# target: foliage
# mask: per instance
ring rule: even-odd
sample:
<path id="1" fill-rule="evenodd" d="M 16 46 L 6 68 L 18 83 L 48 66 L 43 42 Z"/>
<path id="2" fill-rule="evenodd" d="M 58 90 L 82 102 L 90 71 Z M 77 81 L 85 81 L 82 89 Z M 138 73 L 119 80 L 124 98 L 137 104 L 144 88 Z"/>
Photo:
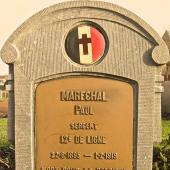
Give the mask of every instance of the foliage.
<path id="1" fill-rule="evenodd" d="M 162 139 L 165 140 L 163 139 L 168 139 L 168 135 L 170 134 L 170 120 L 163 120 L 162 123 L 162 128 L 163 126 L 162 131 Z"/>
<path id="2" fill-rule="evenodd" d="M 15 168 L 15 151 L 13 146 L 12 145 L 8 147 L 0 147 L 0 170 L 14 170 Z"/>
<path id="3" fill-rule="evenodd" d="M 8 147 L 9 145 L 9 143 L 7 139 L 7 119 L 6 118 L 2 118 L 2 120 L 0 117 L 0 147 L 4 146 L 2 147 Z"/>
<path id="4" fill-rule="evenodd" d="M 165 120 L 163 121 L 162 122 L 163 128 L 162 135 L 162 139 L 163 139 L 161 143 L 154 146 L 153 159 L 153 170 L 170 170 L 170 121 L 166 120 Z"/>
<path id="5" fill-rule="evenodd" d="M 11 145 L 10 144 L 7 139 L 7 120 L 5 117 L 4 119 L 0 119 L 0 170 L 14 170 L 15 168 L 15 154 L 14 147 Z"/>

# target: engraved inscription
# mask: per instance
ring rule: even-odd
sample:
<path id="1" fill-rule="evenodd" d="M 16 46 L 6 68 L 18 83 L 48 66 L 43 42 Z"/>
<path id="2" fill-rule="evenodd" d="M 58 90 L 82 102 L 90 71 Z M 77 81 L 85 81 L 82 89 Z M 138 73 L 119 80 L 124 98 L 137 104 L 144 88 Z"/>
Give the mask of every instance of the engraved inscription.
<path id="1" fill-rule="evenodd" d="M 94 155 L 94 159 L 105 160 L 116 160 L 117 158 L 117 153 L 107 152 L 101 153 L 100 151 L 99 153 L 95 152 Z"/>
<path id="2" fill-rule="evenodd" d="M 80 170 L 80 168 L 64 167 L 59 167 L 53 166 L 49 166 L 47 167 L 44 166 L 40 167 L 40 170 Z M 85 169 L 84 168 L 84 170 L 85 170 Z M 116 170 L 117 170 L 117 169 L 116 168 Z"/>
<path id="3" fill-rule="evenodd" d="M 59 138 L 60 145 L 61 144 L 67 144 L 72 141 L 70 140 L 72 139 L 71 136 L 67 135 L 61 135 Z"/>
<path id="4" fill-rule="evenodd" d="M 73 130 L 96 130 L 97 128 L 97 124 L 93 123 L 70 123 L 70 129 Z"/>
<path id="5" fill-rule="evenodd" d="M 72 143 L 77 144 L 97 144 L 95 145 L 100 144 L 106 144 L 106 138 L 107 140 L 106 136 L 98 136 L 100 135 L 92 136 L 82 136 L 74 135 L 76 136 L 66 135 L 60 135 L 59 138 L 59 143 L 62 144 L 68 144 Z"/>
<path id="6" fill-rule="evenodd" d="M 46 167 L 44 166 L 39 168 L 41 169 L 39 170 L 128 170 L 124 168 L 81 168 L 67 167 L 62 167 L 50 166 Z"/>
<path id="7" fill-rule="evenodd" d="M 106 99 L 106 95 L 105 91 L 79 91 L 68 90 L 64 91 L 61 91 L 60 94 L 60 100 L 63 101 L 99 101 L 103 102 L 107 101 Z"/>
<path id="8" fill-rule="evenodd" d="M 51 159 L 80 159 L 82 156 L 86 158 L 89 158 L 97 160 L 116 160 L 118 157 L 117 153 L 111 152 L 95 152 L 91 154 L 84 154 L 82 155 L 81 153 L 77 152 L 50 152 L 49 157 Z"/>
<path id="9" fill-rule="evenodd" d="M 104 136 L 86 136 L 86 143 L 89 144 L 106 144 L 106 137 Z"/>
<path id="10" fill-rule="evenodd" d="M 80 159 L 80 153 L 78 152 L 50 152 L 50 159 Z"/>
<path id="11" fill-rule="evenodd" d="M 125 170 L 132 169 L 133 140 L 133 88 L 127 83 L 109 79 L 99 78 L 91 78 L 84 76 L 78 76 L 66 79 L 54 80 L 43 83 L 38 86 L 36 94 L 36 141 L 37 145 L 36 170 Z"/>
<path id="12" fill-rule="evenodd" d="M 74 136 L 74 144 L 83 144 L 84 142 L 84 137 L 82 136 Z"/>
<path id="13" fill-rule="evenodd" d="M 94 115 L 93 111 L 91 106 L 85 106 L 79 105 L 75 105 L 74 108 L 74 114 L 77 115 Z"/>

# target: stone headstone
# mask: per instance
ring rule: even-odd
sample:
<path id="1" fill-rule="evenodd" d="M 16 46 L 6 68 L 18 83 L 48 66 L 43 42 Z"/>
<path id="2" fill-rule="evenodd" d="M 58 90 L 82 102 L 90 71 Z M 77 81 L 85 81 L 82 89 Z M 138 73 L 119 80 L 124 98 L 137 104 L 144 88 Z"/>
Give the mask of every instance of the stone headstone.
<path id="1" fill-rule="evenodd" d="M 68 169 L 77 170 L 102 170 L 106 169 L 127 170 L 138 169 L 136 170 L 152 169 L 152 161 L 153 143 L 161 141 L 161 94 L 163 90 L 161 83 L 164 79 L 161 75 L 162 67 L 169 59 L 168 49 L 164 42 L 154 30 L 140 18 L 125 9 L 109 3 L 90 1 L 78 1 L 58 4 L 49 8 L 45 9 L 32 17 L 13 33 L 6 43 L 1 51 L 1 56 L 4 62 L 10 64 L 11 82 L 11 89 L 10 93 L 15 99 L 9 113 L 15 115 L 15 136 L 16 158 L 16 170 L 64 170 Z"/>

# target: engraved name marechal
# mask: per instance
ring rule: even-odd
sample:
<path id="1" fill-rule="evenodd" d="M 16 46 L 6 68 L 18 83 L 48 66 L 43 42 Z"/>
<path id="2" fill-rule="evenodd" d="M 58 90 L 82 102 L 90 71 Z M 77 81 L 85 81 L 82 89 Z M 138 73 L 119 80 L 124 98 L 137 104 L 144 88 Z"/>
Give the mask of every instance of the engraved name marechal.
<path id="1" fill-rule="evenodd" d="M 66 90 L 64 91 L 60 91 L 60 101 L 93 101 L 104 102 L 108 101 L 106 99 L 106 92 L 104 91 L 81 91 L 77 90 L 79 91 L 70 90 Z"/>

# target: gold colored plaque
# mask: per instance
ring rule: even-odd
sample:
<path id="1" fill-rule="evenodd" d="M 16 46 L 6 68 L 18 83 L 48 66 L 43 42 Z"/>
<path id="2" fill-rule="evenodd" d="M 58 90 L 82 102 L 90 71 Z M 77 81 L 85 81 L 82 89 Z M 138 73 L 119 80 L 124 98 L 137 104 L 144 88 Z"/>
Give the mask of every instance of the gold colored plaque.
<path id="1" fill-rule="evenodd" d="M 36 92 L 35 122 L 36 132 L 36 170 L 132 170 L 133 165 L 133 128 L 134 110 L 133 87 L 128 83 L 122 81 L 99 77 L 85 76 L 73 76 L 44 82 L 38 85 Z"/>

